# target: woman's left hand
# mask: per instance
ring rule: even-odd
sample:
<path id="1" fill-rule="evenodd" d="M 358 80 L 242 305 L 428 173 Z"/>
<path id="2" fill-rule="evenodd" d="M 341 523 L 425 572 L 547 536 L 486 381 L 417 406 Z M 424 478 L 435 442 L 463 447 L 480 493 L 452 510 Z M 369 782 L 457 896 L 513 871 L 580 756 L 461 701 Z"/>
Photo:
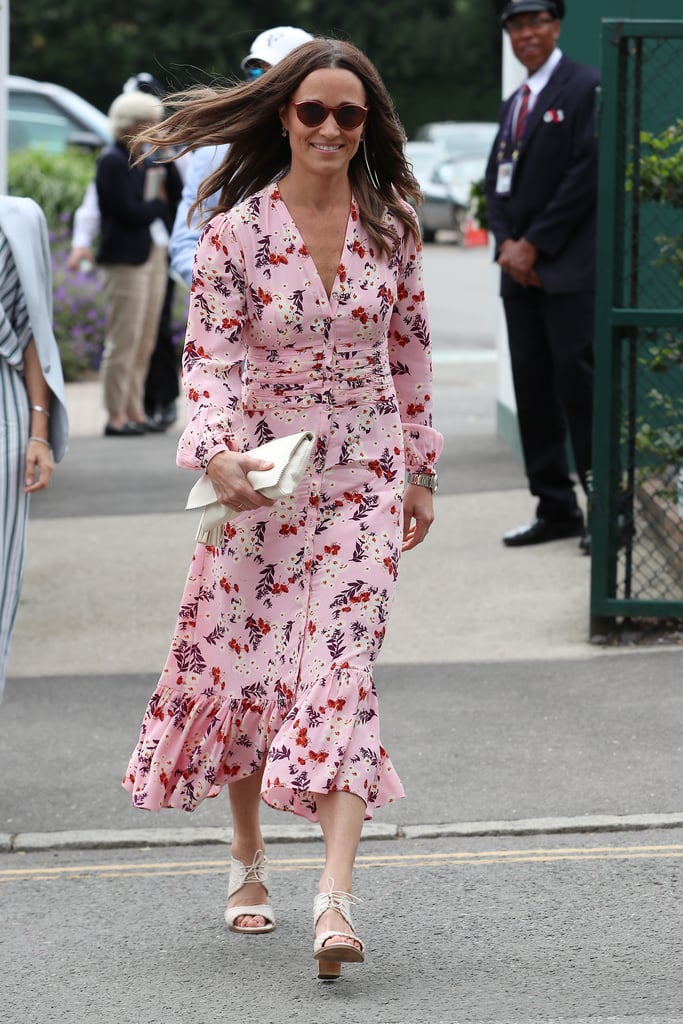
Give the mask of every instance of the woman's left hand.
<path id="1" fill-rule="evenodd" d="M 434 520 L 433 493 L 429 488 L 415 484 L 409 484 L 406 488 L 404 496 L 403 511 L 404 518 L 403 527 L 403 541 L 402 550 L 406 551 L 412 549 L 424 540 Z"/>
<path id="2" fill-rule="evenodd" d="M 49 486 L 54 467 L 51 448 L 47 444 L 37 440 L 29 440 L 27 448 L 26 460 L 25 493 L 31 493 L 45 489 Z"/>

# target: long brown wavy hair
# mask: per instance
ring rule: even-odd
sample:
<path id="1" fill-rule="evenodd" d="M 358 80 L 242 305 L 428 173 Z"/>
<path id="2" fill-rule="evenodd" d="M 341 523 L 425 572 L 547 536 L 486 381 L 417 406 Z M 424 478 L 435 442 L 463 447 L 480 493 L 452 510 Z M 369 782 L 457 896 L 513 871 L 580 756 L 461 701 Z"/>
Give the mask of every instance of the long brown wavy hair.
<path id="1" fill-rule="evenodd" d="M 221 166 L 202 182 L 188 217 L 216 192 L 221 196 L 211 215 L 228 210 L 240 201 L 278 180 L 289 170 L 291 159 L 289 140 L 282 135 L 279 109 L 289 100 L 304 79 L 314 71 L 328 68 L 349 70 L 363 83 L 369 108 L 362 142 L 349 165 L 349 177 L 362 223 L 379 250 L 390 256 L 400 241 L 394 227 L 386 221 L 386 210 L 417 239 L 417 220 L 407 203 L 417 206 L 421 200 L 420 190 L 404 155 L 405 135 L 390 97 L 375 67 L 361 51 L 346 41 L 319 38 L 298 47 L 255 81 L 221 88 L 198 87 L 166 97 L 163 104 L 176 110 L 168 118 L 143 132 L 141 138 L 155 150 L 169 146 L 182 147 L 182 153 L 204 146 L 230 144 Z"/>

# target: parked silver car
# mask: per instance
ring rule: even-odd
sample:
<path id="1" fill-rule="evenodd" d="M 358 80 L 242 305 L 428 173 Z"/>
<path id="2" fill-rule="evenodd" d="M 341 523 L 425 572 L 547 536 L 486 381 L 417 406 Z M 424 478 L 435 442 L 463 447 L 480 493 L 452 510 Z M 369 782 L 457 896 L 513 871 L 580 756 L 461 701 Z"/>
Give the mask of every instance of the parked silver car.
<path id="1" fill-rule="evenodd" d="M 48 153 L 62 153 L 69 144 L 95 149 L 111 141 L 107 116 L 79 95 L 59 85 L 37 81 L 20 76 L 8 75 L 7 80 L 8 104 L 8 150 L 13 151 L 39 147 Z"/>
<path id="2" fill-rule="evenodd" d="M 418 128 L 415 135 L 415 140 L 434 142 L 447 151 L 450 156 L 457 157 L 469 154 L 488 153 L 498 129 L 498 124 L 494 122 L 467 122 L 446 121 L 427 123 Z"/>
<path id="3" fill-rule="evenodd" d="M 436 194 L 433 186 L 424 192 L 424 201 L 421 213 L 423 236 L 428 241 L 434 238 L 436 231 L 447 228 L 455 233 L 453 240 L 457 245 L 463 242 L 468 223 L 472 215 L 472 202 L 471 195 L 472 185 L 484 177 L 488 154 L 480 154 L 445 160 L 434 170 L 434 178 L 443 192 Z"/>
<path id="4" fill-rule="evenodd" d="M 406 157 L 411 164 L 423 195 L 423 203 L 417 213 L 424 242 L 433 242 L 437 232 L 443 230 L 449 232 L 451 240 L 458 244 L 462 243 L 470 215 L 472 183 L 483 177 L 488 154 L 471 154 L 454 157 L 438 143 L 417 140 L 406 143 Z"/>

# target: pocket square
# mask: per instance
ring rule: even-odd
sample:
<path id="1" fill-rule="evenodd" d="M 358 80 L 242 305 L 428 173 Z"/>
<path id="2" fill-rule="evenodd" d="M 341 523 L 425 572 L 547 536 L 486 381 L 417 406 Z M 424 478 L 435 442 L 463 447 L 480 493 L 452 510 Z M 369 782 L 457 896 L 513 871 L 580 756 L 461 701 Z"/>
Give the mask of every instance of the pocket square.
<path id="1" fill-rule="evenodd" d="M 247 473 L 247 478 L 254 489 L 268 497 L 277 500 L 291 495 L 302 479 L 315 442 L 315 434 L 310 431 L 302 431 L 295 434 L 274 439 L 245 453 L 255 458 L 275 463 L 271 470 L 253 470 Z M 191 488 L 185 508 L 190 509 L 203 507 L 203 511 L 195 538 L 197 542 L 211 546 L 220 546 L 225 524 L 238 513 L 233 509 L 217 500 L 213 485 L 208 475 L 204 474 Z"/>

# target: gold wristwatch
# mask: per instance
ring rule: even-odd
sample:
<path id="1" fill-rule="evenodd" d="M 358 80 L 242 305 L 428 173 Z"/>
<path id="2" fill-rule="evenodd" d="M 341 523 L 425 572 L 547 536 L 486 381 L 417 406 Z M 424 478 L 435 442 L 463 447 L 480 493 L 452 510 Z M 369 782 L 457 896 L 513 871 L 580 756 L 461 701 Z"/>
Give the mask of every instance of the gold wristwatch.
<path id="1" fill-rule="evenodd" d="M 432 474 L 426 473 L 409 473 L 407 475 L 407 483 L 425 487 L 429 489 L 434 493 L 437 491 L 438 485 L 438 477 L 436 473 Z"/>

